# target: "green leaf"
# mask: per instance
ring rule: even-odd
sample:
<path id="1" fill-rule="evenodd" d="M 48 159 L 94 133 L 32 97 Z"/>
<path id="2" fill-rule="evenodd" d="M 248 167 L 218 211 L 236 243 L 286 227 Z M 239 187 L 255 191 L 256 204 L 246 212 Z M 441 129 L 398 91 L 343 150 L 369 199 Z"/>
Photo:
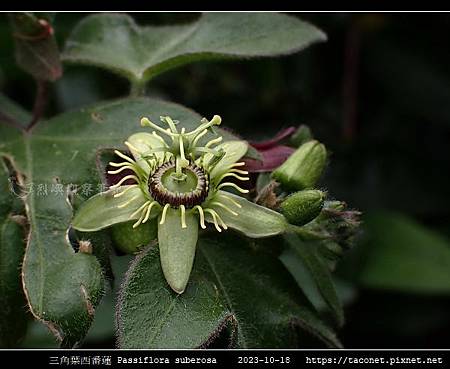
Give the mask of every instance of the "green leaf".
<path id="1" fill-rule="evenodd" d="M 76 230 L 87 232 L 97 231 L 118 223 L 122 223 L 131 220 L 140 218 L 141 213 L 139 212 L 132 217 L 132 215 L 147 201 L 143 193 L 139 187 L 121 186 L 121 187 L 97 194 L 84 202 L 76 213 L 72 221 L 72 225 Z M 119 206 L 131 201 L 129 205 L 122 207 Z M 123 192 L 123 196 L 117 197 L 113 196 Z"/>
<path id="2" fill-rule="evenodd" d="M 158 238 L 161 261 L 162 269 L 166 279 L 173 290 L 178 293 L 183 293 L 188 282 L 194 260 L 198 235 L 198 220 L 195 214 L 190 213 L 186 214 L 186 228 L 182 228 L 181 223 L 180 210 L 169 208 L 163 224 L 158 224 Z"/>
<path id="3" fill-rule="evenodd" d="M 283 215 L 277 212 L 249 201 L 242 197 L 223 191 L 219 190 L 215 199 L 221 203 L 234 210 L 238 215 L 234 215 L 222 207 L 213 204 L 209 207 L 213 208 L 220 216 L 228 227 L 232 228 L 241 232 L 250 237 L 255 238 L 266 237 L 276 235 L 285 232 L 289 229 L 289 225 Z M 206 221 L 213 223 L 213 217 L 207 212 L 205 216 Z M 241 206 L 238 208 L 230 202 L 227 198 L 231 198 L 235 202 Z"/>
<path id="4" fill-rule="evenodd" d="M 28 195 L 24 198 L 28 211 L 27 216 L 31 227 L 23 265 L 23 280 L 29 307 L 35 317 L 46 324 L 65 346 L 73 346 L 84 337 L 92 320 L 93 313 L 102 293 L 104 285 L 102 269 L 95 255 L 75 253 L 67 239 L 67 232 L 72 222 L 73 212 L 70 202 L 74 198 L 71 184 L 78 186 L 78 193 L 87 197 L 101 191 L 102 184 L 96 166 L 99 149 L 110 148 L 126 149 L 123 143 L 131 134 L 145 130 L 139 124 L 141 117 L 146 116 L 156 122 L 161 115 L 168 115 L 180 121 L 180 125 L 190 130 L 197 126 L 201 117 L 193 111 L 172 103 L 143 98 L 112 101 L 90 106 L 63 114 L 35 126 L 31 132 L 25 133 L 0 122 L 0 154 L 10 158 L 16 170 L 26 179 L 24 186 Z M 59 192 L 59 185 L 63 185 L 63 191 Z"/>
<path id="5" fill-rule="evenodd" d="M 313 43 L 326 40 L 326 36 L 317 28 L 294 17 L 282 14 L 270 13 L 205 13 L 200 19 L 193 23 L 185 25 L 163 26 L 138 26 L 130 16 L 122 14 L 100 14 L 88 16 L 78 24 L 67 41 L 63 57 L 63 61 L 99 66 L 115 72 L 135 82 L 144 82 L 165 71 L 194 61 L 225 58 L 244 58 L 290 54 L 301 50 Z"/>
<path id="6" fill-rule="evenodd" d="M 302 277 L 304 277 L 305 272 L 310 275 L 317 287 L 320 294 L 328 306 L 334 318 L 339 326 L 342 326 L 344 322 L 344 315 L 343 308 L 336 291 L 328 266 L 319 254 L 319 242 L 303 242 L 296 234 L 287 234 L 284 237 L 289 247 L 280 257 L 283 262 L 296 279 L 303 290 L 303 281 L 294 274 L 297 269 L 295 266 L 299 261 L 307 270 L 301 269 Z M 292 256 L 301 260 L 291 260 Z M 290 254 L 289 250 L 293 251 L 294 255 Z M 303 291 L 308 294 L 306 290 Z"/>
<path id="7" fill-rule="evenodd" d="M 357 278 L 361 285 L 372 288 L 427 294 L 450 294 L 450 242 L 439 234 L 428 229 L 404 215 L 386 212 L 372 214 L 364 218 L 365 232 L 368 238 L 368 242 L 362 246 L 360 251 L 361 261 Z"/>
<path id="8" fill-rule="evenodd" d="M 10 192 L 7 173 L 0 156 L 0 307 L 0 348 L 17 347 L 17 343 L 26 334 L 27 318 L 25 307 L 26 303 L 22 288 L 20 272 L 25 246 L 25 232 L 23 224 L 18 223 L 17 217 L 14 213 L 14 202 L 19 200 Z"/>
<path id="9" fill-rule="evenodd" d="M 295 282 L 279 261 L 271 256 L 251 249 L 245 240 L 234 235 L 219 235 L 215 233 L 199 240 L 195 262 L 191 277 L 186 289 L 182 295 L 177 295 L 166 286 L 161 270 L 157 248 L 148 249 L 138 256 L 128 272 L 120 293 L 117 318 L 118 334 L 118 343 L 120 348 L 191 348 L 207 346 L 226 325 L 231 326 L 230 344 L 242 348 L 277 348 L 298 347 L 293 328 L 299 328 L 316 336 L 332 347 L 341 347 L 339 342 L 332 331 L 318 319 L 316 314 L 297 287 Z"/>
<path id="10" fill-rule="evenodd" d="M 45 19 L 45 17 L 39 13 L 12 13 L 10 16 L 15 44 L 15 49 L 16 59 L 19 66 L 38 80 L 43 80 L 54 81 L 61 77 L 62 73 L 62 69 L 59 52 L 56 41 L 53 35 L 53 29 L 50 23 L 50 19 Z"/>
<path id="11" fill-rule="evenodd" d="M 71 216 L 71 210 L 68 203 L 60 201 L 59 195 L 51 194 L 41 198 L 32 195 L 28 196 L 27 200 L 30 210 L 28 215 L 31 229 L 23 265 L 23 271 L 24 285 L 30 308 L 34 316 L 44 322 L 61 341 L 63 346 L 72 347 L 85 335 L 93 318 L 95 304 L 99 302 L 103 289 L 103 277 L 101 267 L 95 256 L 81 253 L 75 253 L 71 246 L 67 241 L 66 235 Z"/>
<path id="12" fill-rule="evenodd" d="M 26 127 L 31 120 L 32 119 L 31 115 L 20 106 L 14 102 L 4 95 L 0 93 L 0 121 L 4 121 L 5 119 L 9 121 L 9 123 L 15 122 L 18 126 L 22 127 Z"/>

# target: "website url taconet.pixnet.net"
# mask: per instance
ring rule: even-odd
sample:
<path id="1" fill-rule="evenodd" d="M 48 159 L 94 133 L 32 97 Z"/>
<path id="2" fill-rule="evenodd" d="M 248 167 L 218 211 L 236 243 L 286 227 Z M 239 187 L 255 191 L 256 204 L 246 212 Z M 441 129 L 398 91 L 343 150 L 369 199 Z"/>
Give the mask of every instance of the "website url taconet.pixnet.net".
<path id="1" fill-rule="evenodd" d="M 375 364 L 392 366 L 397 365 L 406 365 L 410 364 L 415 365 L 425 365 L 432 364 L 443 365 L 444 363 L 443 357 L 437 356 L 421 356 L 413 357 L 391 356 L 381 356 L 377 357 L 369 356 L 366 357 L 362 356 L 354 356 L 348 355 L 346 356 L 331 357 L 321 356 L 309 356 L 305 357 L 305 364 L 322 365 L 324 366 L 329 365 L 354 365 L 369 364 L 373 365 Z"/>

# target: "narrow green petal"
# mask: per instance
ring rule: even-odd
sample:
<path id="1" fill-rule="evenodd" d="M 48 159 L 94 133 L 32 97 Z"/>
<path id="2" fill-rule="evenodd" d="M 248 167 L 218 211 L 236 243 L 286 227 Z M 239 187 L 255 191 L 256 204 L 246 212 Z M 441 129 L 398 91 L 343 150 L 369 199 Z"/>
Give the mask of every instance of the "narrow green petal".
<path id="1" fill-rule="evenodd" d="M 249 201 L 242 197 L 223 191 L 218 191 L 218 193 L 211 202 L 212 203 L 217 201 L 239 214 L 237 216 L 220 206 L 216 205 L 208 205 L 208 207 L 213 208 L 219 215 L 228 227 L 235 229 L 242 232 L 249 237 L 256 238 L 266 237 L 276 235 L 285 232 L 289 229 L 289 225 L 283 215 L 270 209 L 261 206 Z M 210 214 L 206 214 L 206 221 L 213 223 L 213 219 Z M 238 208 L 233 202 L 224 197 L 230 198 L 242 207 Z"/>
<path id="2" fill-rule="evenodd" d="M 150 172 L 150 168 L 143 156 L 149 155 L 151 150 L 156 148 L 163 147 L 164 144 L 156 137 L 152 134 L 144 132 L 140 132 L 132 135 L 126 140 L 132 145 L 128 147 L 139 166 L 140 166 L 145 170 L 147 174 Z M 164 153 L 159 153 L 154 153 L 158 159 L 163 159 Z"/>
<path id="3" fill-rule="evenodd" d="M 133 217 L 130 216 L 144 204 L 147 200 L 138 186 L 121 186 L 119 188 L 100 193 L 92 197 L 83 203 L 73 218 L 72 225 L 77 230 L 86 232 L 95 231 L 105 228 L 114 224 L 124 222 L 133 219 L 139 218 L 140 214 Z M 115 194 L 119 194 L 126 190 L 126 191 L 121 197 L 114 197 Z M 119 206 L 129 202 L 125 207 L 119 207 Z"/>
<path id="4" fill-rule="evenodd" d="M 214 147 L 214 149 L 220 150 L 221 148 L 225 150 L 225 155 L 216 165 L 210 174 L 210 178 L 214 178 L 222 174 L 227 170 L 229 166 L 235 163 L 245 155 L 248 149 L 248 144 L 246 141 L 238 140 L 228 141 Z M 208 163 L 212 159 L 213 155 L 211 154 L 206 154 L 205 158 L 205 162 Z"/>
<path id="5" fill-rule="evenodd" d="M 158 225 L 158 236 L 161 264 L 164 275 L 168 283 L 173 290 L 179 294 L 183 293 L 187 285 L 193 264 L 198 236 L 198 218 L 191 212 L 186 212 L 186 228 L 182 228 L 180 210 L 169 208 L 165 217 L 164 223 Z M 159 221 L 162 219 L 160 215 Z"/>

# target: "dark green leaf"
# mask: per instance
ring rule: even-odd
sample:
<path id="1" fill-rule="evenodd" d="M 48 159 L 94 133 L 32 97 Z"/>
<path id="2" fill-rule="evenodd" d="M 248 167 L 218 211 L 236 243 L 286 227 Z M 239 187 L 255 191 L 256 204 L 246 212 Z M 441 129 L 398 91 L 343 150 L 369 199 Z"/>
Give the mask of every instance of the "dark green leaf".
<path id="1" fill-rule="evenodd" d="M 326 263 L 319 254 L 319 242 L 305 242 L 299 239 L 298 235 L 292 234 L 283 235 L 290 249 L 283 252 L 281 259 L 286 266 L 291 272 L 307 296 L 312 300 L 317 300 L 314 290 L 305 290 L 304 287 L 307 283 L 303 278 L 307 273 L 309 278 L 311 278 L 317 286 L 318 291 L 328 306 L 334 317 L 338 325 L 344 324 L 344 316 L 343 309 L 332 280 L 331 274 Z M 296 276 L 296 271 L 302 272 L 300 276 Z M 291 260 L 296 258 L 300 260 Z"/>
<path id="2" fill-rule="evenodd" d="M 323 340 L 326 344 L 335 347 L 340 345 L 333 332 L 319 320 L 289 274 L 279 261 L 271 256 L 251 249 L 245 240 L 229 233 L 222 235 L 212 234 L 199 241 L 194 267 L 187 287 L 183 295 L 178 295 L 169 288 L 163 277 L 157 248 L 148 249 L 137 257 L 129 271 L 121 291 L 117 317 L 118 335 L 118 343 L 121 348 L 190 348 L 202 346 L 209 343 L 227 324 L 232 326 L 232 344 L 244 348 L 283 348 L 295 346 L 292 327 L 299 327 Z"/>
<path id="3" fill-rule="evenodd" d="M 0 156 L 0 307 L 0 348 L 16 347 L 18 341 L 22 338 L 26 331 L 27 323 L 27 317 L 25 307 L 26 303 L 22 288 L 20 272 L 25 246 L 24 238 L 25 234 L 24 226 L 13 212 L 14 201 L 18 201 L 10 191 L 8 180 L 8 173 Z"/>
<path id="4" fill-rule="evenodd" d="M 365 229 L 368 239 L 368 243 L 362 246 L 358 279 L 365 287 L 429 294 L 450 294 L 450 242 L 438 234 L 426 228 L 404 215 L 383 212 L 367 216 L 364 220 Z"/>
<path id="5" fill-rule="evenodd" d="M 21 107 L 4 95 L 0 93 L 0 121 L 9 120 L 7 121 L 11 124 L 13 122 L 17 123 L 18 126 L 25 127 L 29 123 L 31 119 L 31 115 Z"/>
<path id="6" fill-rule="evenodd" d="M 296 18 L 282 14 L 270 13 L 206 13 L 198 21 L 186 25 L 164 26 L 138 26 L 130 16 L 121 14 L 98 14 L 87 17 L 80 22 L 67 41 L 63 57 L 65 61 L 103 67 L 118 73 L 135 82 L 147 81 L 154 76 L 174 67 L 200 60 L 224 58 L 244 58 L 290 54 L 298 51 L 313 43 L 325 40 L 325 34 L 315 27 Z"/>

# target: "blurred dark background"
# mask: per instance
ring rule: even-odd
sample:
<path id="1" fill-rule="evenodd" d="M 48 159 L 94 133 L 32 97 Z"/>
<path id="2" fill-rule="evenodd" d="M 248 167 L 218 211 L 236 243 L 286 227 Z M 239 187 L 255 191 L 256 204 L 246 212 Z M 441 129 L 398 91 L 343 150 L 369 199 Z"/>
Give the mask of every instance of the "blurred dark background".
<path id="1" fill-rule="evenodd" d="M 336 280 L 346 307 L 346 324 L 340 334 L 345 346 L 351 348 L 447 348 L 450 341 L 450 109 L 450 14 L 319 14 L 307 13 L 295 15 L 316 25 L 328 35 L 328 42 L 315 45 L 298 54 L 281 58 L 234 62 L 202 62 L 171 71 L 151 81 L 146 93 L 183 104 L 206 116 L 220 113 L 226 125 L 247 139 L 263 139 L 273 136 L 281 129 L 292 125 L 307 124 L 331 152 L 331 163 L 322 182 L 331 197 L 344 200 L 353 208 L 363 211 L 364 233 L 338 268 Z M 48 116 L 92 102 L 127 95 L 129 87 L 124 80 L 98 68 L 65 66 L 63 78 L 53 86 Z M 0 86 L 2 93 L 31 110 L 35 91 L 33 79 L 16 67 L 8 22 L 5 16 L 0 22 Z M 109 346 L 113 341 L 113 322 L 109 312 L 114 303 L 107 299 L 103 314 L 99 315 L 86 342 L 87 347 Z M 158 24 L 190 21 L 199 15 L 192 13 L 141 13 L 133 15 L 139 24 Z M 71 29 L 85 14 L 62 13 L 56 16 L 54 26 L 61 49 Z M 24 346 L 56 345 L 40 327 L 33 326 Z"/>

